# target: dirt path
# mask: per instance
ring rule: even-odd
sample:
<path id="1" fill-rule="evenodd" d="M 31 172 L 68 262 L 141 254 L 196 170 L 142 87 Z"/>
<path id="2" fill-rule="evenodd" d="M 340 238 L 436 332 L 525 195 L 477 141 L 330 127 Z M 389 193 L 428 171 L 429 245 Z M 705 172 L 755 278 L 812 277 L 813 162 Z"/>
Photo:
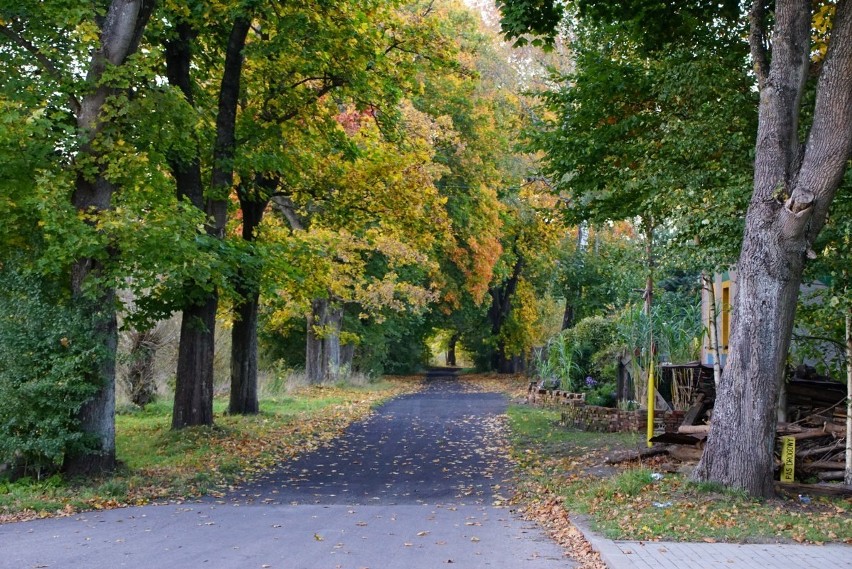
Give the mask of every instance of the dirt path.
<path id="1" fill-rule="evenodd" d="M 166 563 L 176 567 L 324 569 L 349 568 L 393 569 L 432 569 L 446 565 L 468 568 L 514 568 L 520 566 L 545 569 L 572 567 L 559 548 L 531 524 L 521 521 L 507 508 L 493 505 L 502 503 L 509 467 L 502 449 L 502 416 L 507 403 L 502 395 L 472 392 L 451 376 L 432 373 L 424 391 L 390 401 L 367 420 L 353 425 L 328 447 L 306 455 L 226 497 L 193 504 L 133 508 L 0 526 L 0 568 L 151 567 Z"/>

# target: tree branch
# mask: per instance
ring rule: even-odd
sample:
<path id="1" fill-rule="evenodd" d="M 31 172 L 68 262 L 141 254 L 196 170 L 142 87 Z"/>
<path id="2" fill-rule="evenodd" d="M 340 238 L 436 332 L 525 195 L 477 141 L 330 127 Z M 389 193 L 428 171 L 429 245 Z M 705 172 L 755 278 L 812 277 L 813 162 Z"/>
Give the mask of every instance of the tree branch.
<path id="1" fill-rule="evenodd" d="M 807 340 L 819 341 L 832 344 L 836 346 L 841 349 L 845 349 L 845 343 L 841 341 L 827 337 L 821 336 L 809 335 L 797 334 L 794 332 L 792 337 L 798 341 Z"/>
<path id="2" fill-rule="evenodd" d="M 760 102 L 759 121 L 755 152 L 755 184 L 752 202 L 783 202 L 793 189 L 802 153 L 798 135 L 801 105 L 810 59 L 810 13 L 809 4 L 796 0 L 776 0 L 775 5 L 775 21 L 773 34 L 772 55 L 768 73 L 760 91 Z"/>
<path id="3" fill-rule="evenodd" d="M 838 2 L 827 55 L 818 84 L 813 123 L 807 143 L 797 183 L 791 196 L 792 201 L 813 196 L 813 216 L 807 230 L 808 243 L 812 243 L 823 226 L 831 203 L 841 182 L 852 154 L 852 89 L 848 88 L 852 81 L 852 1 Z"/>
<path id="4" fill-rule="evenodd" d="M 63 83 L 63 77 L 59 70 L 54 66 L 52 61 L 46 56 L 33 44 L 28 40 L 4 25 L 0 25 L 0 35 L 4 35 L 17 45 L 32 55 L 36 60 L 41 68 L 46 71 L 49 75 L 59 83 Z M 69 100 L 73 114 L 78 115 L 80 110 L 80 101 L 72 94 L 68 94 Z"/>
<path id="5" fill-rule="evenodd" d="M 297 212 L 296 208 L 291 199 L 287 196 L 278 194 L 272 196 L 272 202 L 275 207 L 285 218 L 293 231 L 303 231 L 305 228 L 305 224 Z"/>
<path id="6" fill-rule="evenodd" d="M 227 194 L 233 182 L 233 161 L 236 143 L 235 135 L 237 110 L 243 64 L 243 50 L 251 23 L 250 17 L 244 15 L 238 15 L 233 23 L 226 51 L 224 69 L 219 94 L 219 102 L 216 123 L 216 138 L 213 155 L 213 167 L 210 184 L 214 194 L 207 202 L 207 212 L 215 221 L 208 231 L 221 238 L 225 227 L 227 215 Z"/>
<path id="7" fill-rule="evenodd" d="M 749 22 L 750 26 L 749 41 L 751 53 L 754 63 L 754 70 L 757 76 L 759 88 L 762 90 L 769 73 L 768 46 L 766 30 L 765 11 L 764 0 L 753 0 L 752 6 L 749 15 Z"/>

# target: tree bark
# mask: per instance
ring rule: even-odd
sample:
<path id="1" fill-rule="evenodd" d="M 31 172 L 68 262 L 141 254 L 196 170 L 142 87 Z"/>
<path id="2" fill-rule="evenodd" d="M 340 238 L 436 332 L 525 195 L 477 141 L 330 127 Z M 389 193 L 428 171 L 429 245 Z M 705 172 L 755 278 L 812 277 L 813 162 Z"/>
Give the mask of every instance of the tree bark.
<path id="1" fill-rule="evenodd" d="M 490 288 L 489 293 L 493 299 L 488 313 L 492 335 L 496 340 L 496 344 L 492 353 L 491 362 L 492 368 L 500 373 L 516 373 L 517 363 L 512 356 L 507 355 L 505 343 L 499 335 L 512 310 L 512 300 L 518 285 L 524 266 L 524 259 L 519 254 L 510 277 L 500 285 Z"/>
<path id="2" fill-rule="evenodd" d="M 233 414 L 255 414 L 259 412 L 258 389 L 258 336 L 257 329 L 260 292 L 260 266 L 246 268 L 241 266 L 238 271 L 236 288 L 240 299 L 235 307 L 234 324 L 232 329 L 231 360 L 231 382 L 229 412 Z M 245 186 L 240 186 L 238 193 L 243 217 L 242 238 L 248 242 L 254 242 L 256 238 L 256 231 L 262 220 L 271 193 L 250 192 Z"/>
<path id="3" fill-rule="evenodd" d="M 212 289 L 204 298 L 185 308 L 183 312 L 176 379 L 175 405 L 173 410 L 172 427 L 177 429 L 193 425 L 213 425 L 212 413 L 215 318 L 218 305 L 218 291 Z M 206 234 L 218 239 L 223 239 L 227 218 L 228 195 L 233 183 L 233 160 L 236 146 L 235 129 L 243 61 L 242 52 L 250 25 L 248 16 L 238 15 L 233 23 L 227 45 L 222 80 L 220 85 L 210 191 L 203 204 L 208 218 Z M 188 73 L 189 67 L 180 67 L 183 73 Z"/>
<path id="4" fill-rule="evenodd" d="M 740 259 L 737 266 L 738 290 L 734 304 L 730 350 L 717 394 L 711 430 L 705 452 L 693 475 L 694 479 L 717 482 L 759 496 L 773 496 L 774 448 L 777 397 L 792 332 L 794 314 L 804 263 L 812 244 L 821 229 L 852 152 L 852 5 L 846 1 L 838 3 L 827 56 L 818 81 L 813 123 L 804 150 L 797 139 L 801 100 L 810 60 L 810 2 L 780 0 L 775 3 L 775 28 L 772 40 L 773 49 L 768 75 L 760 77 L 761 91 L 755 162 L 754 190 L 748 211 Z M 762 45 L 751 45 L 759 60 Z"/>
<path id="5" fill-rule="evenodd" d="M 574 322 L 574 315 L 575 311 L 574 306 L 570 298 L 569 299 L 566 294 L 566 304 L 563 313 L 561 328 L 563 331 L 573 326 Z"/>
<path id="6" fill-rule="evenodd" d="M 198 32 L 185 22 L 181 22 L 176 27 L 176 36 L 164 45 L 167 78 L 170 85 L 179 89 L 189 104 L 194 106 L 194 98 L 191 82 L 192 48 Z M 169 157 L 169 165 L 175 180 L 178 199 L 188 199 L 199 211 L 204 209 L 203 183 L 201 176 L 201 167 L 197 140 L 195 140 L 196 146 L 193 154 L 188 160 L 184 157 Z"/>
<path id="7" fill-rule="evenodd" d="M 709 313 L 708 326 L 709 344 L 710 350 L 713 354 L 713 359 L 714 385 L 718 388 L 721 378 L 721 367 L 718 330 L 717 321 L 717 306 L 715 294 L 715 284 L 712 276 L 702 273 L 702 279 L 707 292 L 709 301 L 708 308 Z"/>
<path id="8" fill-rule="evenodd" d="M 453 333 L 449 340 L 448 345 L 447 352 L 446 365 L 450 367 L 455 367 L 457 364 L 456 350 L 458 342 L 460 338 L 459 333 Z"/>
<path id="9" fill-rule="evenodd" d="M 350 374 L 354 371 L 354 358 L 356 346 L 354 343 L 348 343 L 341 346 L 340 357 L 340 363 L 341 369 Z"/>
<path id="10" fill-rule="evenodd" d="M 218 301 L 218 296 L 214 291 L 204 304 L 196 304 L 186 307 L 182 315 L 177 374 L 172 422 L 172 429 L 178 429 L 189 426 L 213 425 L 213 373 L 215 320 Z"/>
<path id="11" fill-rule="evenodd" d="M 82 144 L 75 162 L 79 163 L 84 157 L 98 164 L 99 171 L 92 177 L 82 172 L 78 173 L 71 202 L 78 212 L 96 216 L 100 213 L 111 208 L 111 200 L 116 188 L 106 180 L 100 154 L 92 143 L 107 124 L 103 116 L 103 107 L 108 97 L 116 92 L 115 87 L 100 83 L 108 66 L 121 66 L 137 48 L 154 6 L 154 1 L 134 0 L 113 0 L 101 25 L 100 48 L 92 54 L 87 74 L 87 84 L 96 86 L 83 97 L 79 104 L 73 104 Z M 97 394 L 82 407 L 78 415 L 81 431 L 97 440 L 97 447 L 90 453 L 66 457 L 64 463 L 65 471 L 81 474 L 96 473 L 109 470 L 115 467 L 115 357 L 117 349 L 117 325 L 114 288 L 101 284 L 90 285 L 103 268 L 100 262 L 90 257 L 76 260 L 71 271 L 72 291 L 76 302 L 89 306 L 93 302 L 97 309 L 93 333 L 103 338 L 106 357 L 92 373 L 93 380 L 101 386 Z"/>
<path id="12" fill-rule="evenodd" d="M 306 361 L 306 373 L 309 383 L 316 384 L 341 379 L 341 358 L 340 335 L 342 325 L 343 313 L 342 307 L 335 307 L 329 299 L 318 299 L 311 302 L 311 312 L 308 317 L 307 328 Z"/>
<path id="13" fill-rule="evenodd" d="M 257 359 L 258 345 L 257 323 L 258 317 L 259 291 L 239 291 L 242 299 L 235 309 L 235 318 L 232 330 L 231 366 L 231 380 L 229 414 L 255 414 L 259 412 L 258 389 L 257 375 L 258 371 Z"/>
<path id="14" fill-rule="evenodd" d="M 93 333 L 103 341 L 106 355 L 93 374 L 93 380 L 100 384 L 100 388 L 96 394 L 82 406 L 77 416 L 80 422 L 80 431 L 97 439 L 97 446 L 87 454 L 65 456 L 63 469 L 70 474 L 85 475 L 98 474 L 112 470 L 116 465 L 115 446 L 115 365 L 118 339 L 114 289 L 102 286 L 97 301 L 97 311 Z M 90 306 L 94 306 L 89 299 L 79 298 L 78 301 Z M 75 294 L 81 295 L 79 288 L 82 282 L 75 287 Z M 74 269 L 79 268 L 84 262 L 77 262 Z M 86 272 L 84 276 L 88 277 L 93 272 Z M 98 271 L 95 266 L 91 271 Z"/>

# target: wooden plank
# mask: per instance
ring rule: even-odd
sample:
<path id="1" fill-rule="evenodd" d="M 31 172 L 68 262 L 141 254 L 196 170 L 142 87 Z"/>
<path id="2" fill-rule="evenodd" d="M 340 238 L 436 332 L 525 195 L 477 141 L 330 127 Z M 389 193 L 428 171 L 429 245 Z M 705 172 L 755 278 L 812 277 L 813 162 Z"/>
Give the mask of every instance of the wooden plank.
<path id="1" fill-rule="evenodd" d="M 674 433 L 664 433 L 650 438 L 650 442 L 655 443 L 669 444 L 688 445 L 695 445 L 701 442 L 702 439 L 688 434 Z"/>
<path id="2" fill-rule="evenodd" d="M 817 455 L 824 454 L 843 449 L 844 446 L 839 440 L 829 445 L 800 450 L 796 453 L 799 458 L 804 458 Z"/>
<path id="3" fill-rule="evenodd" d="M 678 433 L 683 434 L 709 434 L 710 429 L 710 425 L 681 425 L 678 429 Z"/>
<path id="4" fill-rule="evenodd" d="M 794 433 L 788 436 L 795 438 L 797 440 L 802 440 L 812 438 L 817 438 L 831 436 L 830 433 L 826 433 L 823 429 L 810 429 L 798 433 Z"/>
<path id="5" fill-rule="evenodd" d="M 678 460 L 685 462 L 699 461 L 703 453 L 703 449 L 681 446 L 674 446 L 669 451 L 669 455 Z"/>
<path id="6" fill-rule="evenodd" d="M 836 470 L 832 471 L 830 470 L 816 473 L 817 478 L 824 481 L 831 480 L 843 480 L 845 477 L 845 470 Z"/>
<path id="7" fill-rule="evenodd" d="M 703 416 L 709 404 L 705 400 L 705 393 L 699 393 L 695 402 L 687 411 L 682 422 L 682 425 L 695 425 L 698 420 Z"/>
<path id="8" fill-rule="evenodd" d="M 805 463 L 801 466 L 814 470 L 818 469 L 821 470 L 845 470 L 845 461 L 812 461 L 814 462 Z"/>
<path id="9" fill-rule="evenodd" d="M 786 483 L 775 482 L 775 491 L 795 497 L 801 494 L 813 496 L 852 497 L 852 486 L 847 486 L 840 484 L 832 484 L 828 485 L 818 484 Z"/>
<path id="10" fill-rule="evenodd" d="M 606 464 L 617 464 L 664 454 L 669 453 L 669 447 L 665 446 L 656 446 L 649 448 L 636 451 L 630 451 L 625 453 L 621 453 L 607 457 L 604 462 Z"/>

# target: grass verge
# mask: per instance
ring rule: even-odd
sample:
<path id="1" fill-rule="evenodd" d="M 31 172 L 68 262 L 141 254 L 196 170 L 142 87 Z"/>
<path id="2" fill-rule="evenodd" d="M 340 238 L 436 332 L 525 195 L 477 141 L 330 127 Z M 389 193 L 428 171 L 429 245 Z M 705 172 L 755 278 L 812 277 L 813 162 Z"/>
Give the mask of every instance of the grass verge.
<path id="1" fill-rule="evenodd" d="M 260 404 L 261 412 L 253 416 L 226 415 L 227 401 L 218 399 L 214 402 L 215 426 L 190 428 L 174 432 L 170 428 L 172 406 L 166 403 L 155 403 L 141 410 L 119 414 L 116 418 L 116 450 L 120 466 L 111 476 L 95 479 L 66 479 L 59 475 L 41 480 L 25 478 L 12 482 L 0 480 L 0 523 L 58 515 L 70 515 L 82 510 L 102 509 L 170 500 L 182 500 L 205 494 L 220 494 L 237 484 L 296 455 L 316 448 L 338 435 L 351 423 L 367 415 L 373 407 L 392 397 L 416 390 L 420 384 L 418 378 L 397 378 L 380 381 L 363 386 L 320 386 L 299 389 L 287 394 L 263 399 Z"/>
<path id="2" fill-rule="evenodd" d="M 617 466 L 604 466 L 604 458 L 614 450 L 636 448 L 643 442 L 638 434 L 573 432 L 558 425 L 559 411 L 525 405 L 513 405 L 509 411 L 512 451 L 520 472 L 518 500 L 534 508 L 565 508 L 569 513 L 586 515 L 595 530 L 612 539 L 651 541 L 657 540 L 723 542 L 801 542 L 814 543 L 837 542 L 852 543 L 852 501 L 812 497 L 808 502 L 784 498 L 759 500 L 712 485 L 690 483 L 679 464 L 664 456 Z"/>

